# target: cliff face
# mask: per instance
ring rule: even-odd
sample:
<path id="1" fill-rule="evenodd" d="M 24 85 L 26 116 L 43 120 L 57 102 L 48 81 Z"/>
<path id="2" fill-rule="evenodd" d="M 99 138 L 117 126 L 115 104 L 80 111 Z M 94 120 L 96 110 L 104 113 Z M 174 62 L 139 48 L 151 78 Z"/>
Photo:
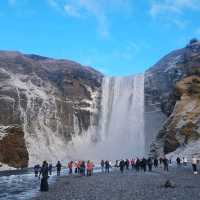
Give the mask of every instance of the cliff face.
<path id="1" fill-rule="evenodd" d="M 0 132 L 1 132 L 0 145 L 0 161 L 1 163 L 5 163 L 16 168 L 26 167 L 28 164 L 29 159 L 28 156 L 28 152 L 25 144 L 24 133 L 21 127 L 13 126 L 14 127 L 9 126 L 7 127 L 1 127 Z M 4 137 L 3 135 L 4 133 Z"/>
<path id="2" fill-rule="evenodd" d="M 161 125 L 158 133 L 154 139 L 155 139 L 151 147 L 151 154 L 158 155 L 166 154 L 174 151 L 178 148 L 187 148 L 187 145 L 199 139 L 200 131 L 200 111 L 199 113 L 200 103 L 199 99 L 200 95 L 200 43 L 196 42 L 188 45 L 186 48 L 172 52 L 151 68 L 146 73 L 146 97 L 147 103 L 149 99 L 157 103 L 157 107 L 165 116 L 165 121 L 160 122 Z"/>
<path id="3" fill-rule="evenodd" d="M 12 167 L 23 167 L 47 160 L 52 163 L 61 160 L 72 159 L 69 157 L 76 154 L 76 146 L 81 146 L 86 147 L 84 141 L 96 143 L 98 139 L 99 118 L 101 114 L 102 81 L 103 75 L 93 69 L 68 60 L 57 60 L 35 55 L 26 55 L 16 52 L 6 52 L 0 51 L 0 163 L 6 164 Z M 188 155 L 200 152 L 200 59 L 200 42 L 193 42 L 185 48 L 175 51 L 167 55 L 145 73 L 144 93 L 145 97 L 145 103 L 144 108 L 145 112 L 144 119 L 146 143 L 146 152 L 150 152 L 154 155 L 160 155 L 169 153 L 175 151 L 187 152 Z M 111 111 L 105 110 L 109 117 Z M 87 151 L 92 151 L 87 146 Z M 108 96 L 110 92 L 109 87 Z"/>
<path id="4" fill-rule="evenodd" d="M 12 131 L 7 131 L 7 134 L 0 133 L 0 152 L 4 152 L 6 143 L 9 138 L 16 141 L 21 140 L 23 144 L 19 145 L 21 149 L 18 156 L 22 156 L 21 150 L 25 156 L 24 161 L 17 161 L 11 162 L 3 157 L 6 157 L 1 153 L 0 156 L 0 161 L 14 167 L 31 165 L 44 159 L 48 159 L 54 161 L 58 159 L 63 159 L 67 157 L 66 144 L 77 134 L 85 134 L 90 126 L 98 124 L 98 112 L 100 100 L 102 74 L 88 67 L 84 67 L 77 63 L 65 60 L 56 60 L 35 55 L 26 55 L 16 52 L 0 52 L 0 127 L 12 127 Z M 12 153 L 18 144 L 12 144 L 9 143 L 6 153 Z"/>

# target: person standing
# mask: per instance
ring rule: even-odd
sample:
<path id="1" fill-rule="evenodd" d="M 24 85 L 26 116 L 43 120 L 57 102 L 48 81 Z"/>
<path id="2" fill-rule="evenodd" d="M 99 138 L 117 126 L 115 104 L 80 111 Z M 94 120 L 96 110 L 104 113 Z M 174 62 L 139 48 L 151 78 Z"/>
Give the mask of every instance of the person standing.
<path id="1" fill-rule="evenodd" d="M 147 161 L 144 157 L 141 162 L 141 168 L 142 168 L 145 173 L 146 171 L 146 169 Z"/>
<path id="2" fill-rule="evenodd" d="M 70 161 L 68 164 L 69 174 L 72 174 L 73 165 L 73 161 Z"/>
<path id="3" fill-rule="evenodd" d="M 38 177 L 39 169 L 40 171 L 40 166 L 38 164 L 34 166 L 34 169 L 35 177 Z"/>
<path id="4" fill-rule="evenodd" d="M 168 171 L 169 170 L 168 165 L 169 167 L 169 162 L 167 158 L 165 156 L 163 159 L 164 171 Z"/>
<path id="5" fill-rule="evenodd" d="M 158 166 L 158 159 L 156 158 L 154 158 L 154 167 L 157 168 Z"/>
<path id="6" fill-rule="evenodd" d="M 90 161 L 88 161 L 86 166 L 87 170 L 87 176 L 92 176 L 93 172 L 93 163 Z"/>
<path id="7" fill-rule="evenodd" d="M 183 161 L 184 166 L 187 166 L 187 157 L 185 157 L 184 156 Z"/>
<path id="8" fill-rule="evenodd" d="M 115 165 L 116 168 L 120 167 L 119 166 L 119 162 L 120 161 L 116 160 Z"/>
<path id="9" fill-rule="evenodd" d="M 135 167 L 137 172 L 139 172 L 140 167 L 140 163 L 141 163 L 139 158 L 137 158 L 135 162 Z"/>
<path id="10" fill-rule="evenodd" d="M 101 171 L 104 172 L 104 164 L 105 166 L 104 160 L 101 160 Z"/>
<path id="11" fill-rule="evenodd" d="M 48 181 L 48 163 L 45 161 L 44 161 L 40 171 L 40 173 L 39 178 L 42 174 L 41 184 L 40 185 L 40 190 L 41 192 L 45 192 L 49 190 Z"/>
<path id="12" fill-rule="evenodd" d="M 57 176 L 60 176 L 61 168 L 62 166 L 59 160 L 56 165 L 57 172 Z"/>
<path id="13" fill-rule="evenodd" d="M 197 169 L 197 158 L 194 156 L 192 156 L 192 164 L 193 172 L 194 174 L 198 174 Z"/>
<path id="14" fill-rule="evenodd" d="M 180 157 L 177 157 L 176 160 L 177 166 L 180 166 L 181 165 L 181 161 Z"/>
<path id="15" fill-rule="evenodd" d="M 52 168 L 53 168 L 52 164 L 49 164 L 48 171 L 49 171 L 49 175 L 52 175 Z"/>
<path id="16" fill-rule="evenodd" d="M 134 168 L 135 164 L 135 160 L 133 159 L 131 159 L 131 163 L 132 171 Z"/>
<path id="17" fill-rule="evenodd" d="M 78 162 L 76 160 L 74 163 L 75 172 L 74 170 L 75 175 L 76 174 L 78 173 Z"/>
<path id="18" fill-rule="evenodd" d="M 147 161 L 149 173 L 150 171 L 151 173 L 153 164 L 152 158 L 149 157 Z"/>
<path id="19" fill-rule="evenodd" d="M 159 164 L 161 165 L 163 161 L 163 158 L 161 156 L 159 159 Z"/>
<path id="20" fill-rule="evenodd" d="M 80 170 L 80 174 L 81 176 L 85 176 L 86 166 L 85 161 L 81 161 Z"/>
<path id="21" fill-rule="evenodd" d="M 105 163 L 105 173 L 109 173 L 110 169 L 110 164 L 108 160 L 106 160 Z"/>
<path id="22" fill-rule="evenodd" d="M 125 162 L 126 170 L 129 170 L 129 164 L 130 164 L 128 159 L 127 158 Z"/>
<path id="23" fill-rule="evenodd" d="M 81 171 L 81 163 L 83 163 L 79 160 L 77 165 L 78 173 L 79 175 Z"/>

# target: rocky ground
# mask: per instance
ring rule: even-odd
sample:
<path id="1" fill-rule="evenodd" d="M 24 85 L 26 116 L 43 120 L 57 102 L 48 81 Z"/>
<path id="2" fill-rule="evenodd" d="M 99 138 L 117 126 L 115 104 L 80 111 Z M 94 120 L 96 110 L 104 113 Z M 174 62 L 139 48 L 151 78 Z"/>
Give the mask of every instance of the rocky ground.
<path id="1" fill-rule="evenodd" d="M 58 178 L 55 184 L 50 186 L 50 191 L 32 199 L 33 200 L 91 200 L 118 200 L 128 200 L 132 199 L 143 200 L 189 200 L 191 199 L 196 200 L 200 200 L 200 175 L 193 175 L 191 171 L 190 167 L 184 167 L 182 166 L 179 170 L 175 167 L 171 168 L 169 172 L 165 172 L 160 168 L 150 173 L 148 172 L 145 173 L 141 172 L 137 173 L 130 170 L 121 175 L 119 171 L 114 171 L 108 175 L 106 175 L 103 173 L 98 173 L 91 177 L 67 176 Z M 169 179 L 175 184 L 175 188 L 168 188 L 164 187 L 165 182 Z"/>

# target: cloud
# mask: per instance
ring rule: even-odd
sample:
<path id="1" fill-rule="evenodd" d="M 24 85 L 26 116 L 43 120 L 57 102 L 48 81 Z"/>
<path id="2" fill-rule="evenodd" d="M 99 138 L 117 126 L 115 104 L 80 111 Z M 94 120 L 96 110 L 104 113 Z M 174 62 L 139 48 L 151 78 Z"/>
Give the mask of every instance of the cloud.
<path id="1" fill-rule="evenodd" d="M 182 29 L 186 28 L 188 24 L 189 24 L 186 16 L 184 15 L 189 11 L 199 11 L 200 9 L 200 1 L 198 0 L 153 0 L 151 3 L 150 10 L 150 14 L 153 18 L 154 19 L 159 19 L 165 22 L 167 26 L 168 25 L 175 25 L 177 28 Z"/>
<path id="2" fill-rule="evenodd" d="M 108 0 L 110 1 L 104 0 L 75 0 L 48 0 L 50 5 L 53 7 L 57 9 L 61 9 L 64 13 L 70 17 L 78 18 L 79 19 L 93 17 L 96 21 L 97 25 L 97 29 L 102 38 L 108 38 L 110 33 L 109 28 L 109 14 L 113 12 L 118 12 L 123 10 L 121 9 L 128 9 L 129 1 L 131 0 Z"/>
<path id="3" fill-rule="evenodd" d="M 67 5 L 64 5 L 64 9 L 66 13 L 70 16 L 75 17 L 80 17 L 80 14 L 76 7 L 73 6 L 69 4 L 65 4 Z"/>
<path id="4" fill-rule="evenodd" d="M 200 1 L 198 0 L 159 0 L 161 1 L 156 0 L 158 1 L 153 1 L 153 3 L 151 5 L 150 14 L 154 17 L 168 13 L 175 14 L 179 14 L 177 15 L 183 14 L 183 11 L 187 9 L 197 10 L 200 9 Z"/>

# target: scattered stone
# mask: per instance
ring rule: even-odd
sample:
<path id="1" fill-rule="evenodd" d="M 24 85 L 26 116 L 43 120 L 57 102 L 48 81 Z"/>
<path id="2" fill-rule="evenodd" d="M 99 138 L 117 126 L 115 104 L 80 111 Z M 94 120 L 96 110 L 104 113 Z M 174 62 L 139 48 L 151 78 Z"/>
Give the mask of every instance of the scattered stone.
<path id="1" fill-rule="evenodd" d="M 174 182 L 170 180 L 167 180 L 164 185 L 165 188 L 175 188 L 176 186 Z"/>

